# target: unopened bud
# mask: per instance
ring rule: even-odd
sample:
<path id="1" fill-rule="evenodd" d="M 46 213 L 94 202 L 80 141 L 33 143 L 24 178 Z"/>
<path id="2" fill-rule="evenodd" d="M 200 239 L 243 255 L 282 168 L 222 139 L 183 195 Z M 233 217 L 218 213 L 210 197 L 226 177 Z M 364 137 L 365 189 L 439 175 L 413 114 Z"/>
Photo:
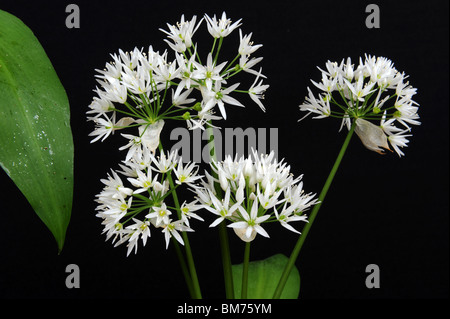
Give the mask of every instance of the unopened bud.
<path id="1" fill-rule="evenodd" d="M 182 116 L 183 119 L 186 120 L 190 120 L 191 119 L 190 114 L 189 112 L 185 112 Z"/>
<path id="2" fill-rule="evenodd" d="M 203 110 L 202 109 L 201 102 L 197 102 L 193 107 L 194 110 L 199 112 Z"/>

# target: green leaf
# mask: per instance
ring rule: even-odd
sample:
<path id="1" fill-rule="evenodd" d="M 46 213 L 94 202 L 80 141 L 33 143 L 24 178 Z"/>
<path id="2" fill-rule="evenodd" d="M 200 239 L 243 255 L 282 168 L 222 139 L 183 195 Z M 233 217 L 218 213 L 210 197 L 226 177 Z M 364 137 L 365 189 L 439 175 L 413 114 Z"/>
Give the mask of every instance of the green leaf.
<path id="1" fill-rule="evenodd" d="M 248 287 L 248 299 L 272 299 L 274 293 L 285 266 L 289 259 L 285 256 L 281 254 L 277 254 L 266 259 L 258 261 L 249 262 Z M 294 266 L 289 276 L 282 294 L 281 295 L 281 299 L 298 299 L 300 288 L 300 276 L 297 268 Z M 243 264 L 232 265 L 233 281 L 236 298 L 240 298 L 241 294 L 242 272 Z"/>
<path id="2" fill-rule="evenodd" d="M 29 28 L 16 17 L 0 9 L 0 165 L 14 182 L 26 198 L 36 213 L 54 235 L 60 252 L 63 246 L 72 208 L 73 184 L 73 156 L 74 150 L 72 134 L 70 126 L 70 111 L 67 95 L 52 65 L 40 43 Z M 17 211 L 4 212 L 22 214 Z M 28 216 L 24 215 L 24 221 Z"/>

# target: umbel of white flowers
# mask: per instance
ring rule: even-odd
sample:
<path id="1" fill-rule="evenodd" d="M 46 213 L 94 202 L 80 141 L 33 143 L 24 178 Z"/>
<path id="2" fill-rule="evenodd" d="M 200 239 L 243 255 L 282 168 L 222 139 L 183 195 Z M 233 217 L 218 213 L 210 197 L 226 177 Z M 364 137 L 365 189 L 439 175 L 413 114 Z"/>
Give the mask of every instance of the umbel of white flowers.
<path id="1" fill-rule="evenodd" d="M 282 161 L 278 162 L 274 157 L 274 152 L 268 154 L 259 154 L 253 150 L 253 156 L 236 158 L 228 156 L 221 162 L 211 162 L 211 168 L 217 173 L 218 179 L 214 178 L 205 171 L 206 178 L 201 181 L 202 186 L 194 189 L 198 200 L 204 208 L 218 217 L 209 226 L 213 227 L 222 222 L 229 221 L 229 225 L 242 240 L 246 242 L 252 241 L 259 234 L 265 237 L 270 237 L 261 224 L 272 222 L 278 222 L 284 227 L 294 232 L 299 233 L 290 223 L 297 221 L 307 222 L 307 217 L 304 213 L 312 206 L 316 204 L 315 194 L 305 193 L 303 187 L 302 176 L 294 178 L 288 165 Z M 222 192 L 217 192 L 214 186 L 215 182 L 220 184 Z"/>
<path id="2" fill-rule="evenodd" d="M 322 76 L 321 82 L 310 81 L 321 91 L 316 97 L 308 86 L 308 95 L 299 110 L 308 112 L 306 116 L 310 114 L 315 114 L 315 119 L 332 117 L 342 119 L 341 128 L 345 125 L 350 130 L 352 120 L 356 121 L 355 132 L 367 148 L 382 154 L 392 146 L 396 153 L 400 156 L 404 155 L 400 148 L 407 146 L 408 137 L 412 136 L 411 131 L 411 125 L 420 125 L 418 111 L 418 104 L 412 99 L 418 89 L 411 86 L 407 80 L 408 76 L 396 70 L 388 58 L 366 55 L 364 61 L 361 57 L 357 66 L 352 63 L 350 58 L 339 63 L 327 61 L 325 70 L 320 69 Z"/>
<path id="3" fill-rule="evenodd" d="M 197 200 L 184 201 L 178 210 L 171 207 L 171 192 L 181 186 L 192 187 L 202 176 L 198 175 L 198 166 L 193 163 L 184 164 L 174 151 L 167 154 L 162 153 L 158 156 L 154 156 L 147 148 L 144 152 L 138 152 L 129 160 L 120 165 L 121 171 L 112 170 L 107 179 L 100 180 L 104 185 L 103 189 L 97 196 L 97 216 L 103 220 L 103 231 L 106 235 L 106 240 L 112 239 L 113 244 L 117 246 L 126 243 L 128 248 L 127 256 L 133 251 L 137 252 L 139 240 L 145 246 L 148 239 L 151 235 L 152 228 L 161 230 L 164 235 L 167 249 L 172 236 L 181 244 L 185 244 L 179 232 L 194 231 L 191 227 L 189 220 L 193 218 L 202 221 L 203 219 L 194 212 L 203 207 L 197 204 Z M 171 187 L 169 179 L 169 174 L 175 182 Z"/>
<path id="4" fill-rule="evenodd" d="M 225 105 L 244 106 L 239 100 L 239 96 L 248 96 L 265 112 L 265 108 L 262 103 L 263 95 L 269 85 L 261 83 L 265 77 L 255 66 L 261 61 L 263 57 L 254 57 L 254 53 L 263 45 L 254 45 L 251 39 L 252 34 L 242 35 L 240 19 L 232 24 L 224 12 L 220 18 L 206 16 L 197 23 L 197 16 L 187 21 L 182 15 L 181 20 L 174 25 L 167 24 L 169 30 L 161 30 L 168 36 L 165 40 L 172 52 L 172 58 L 167 50 L 162 53 L 156 52 L 150 44 L 148 50 L 135 48 L 130 53 L 119 49 L 119 53 L 111 54 L 112 62 L 106 63 L 104 70 L 97 70 L 96 78 L 99 85 L 94 91 L 96 95 L 89 107 L 88 120 L 95 122 L 95 130 L 89 135 L 94 137 L 92 141 L 104 140 L 116 131 L 136 127 L 140 128 L 137 133 L 122 135 L 129 140 L 128 147 L 144 145 L 154 152 L 159 140 L 159 136 L 166 120 L 185 120 L 189 129 L 197 128 L 204 129 L 205 123 L 211 120 L 227 119 Z M 206 57 L 200 58 L 198 52 L 199 44 L 192 38 L 204 20 L 212 39 L 205 46 L 212 49 Z M 222 47 L 228 44 L 228 38 L 238 28 L 239 34 L 234 58 L 223 56 Z M 240 83 L 235 80 L 244 74 L 254 78 L 253 84 L 248 88 L 240 89 Z"/>

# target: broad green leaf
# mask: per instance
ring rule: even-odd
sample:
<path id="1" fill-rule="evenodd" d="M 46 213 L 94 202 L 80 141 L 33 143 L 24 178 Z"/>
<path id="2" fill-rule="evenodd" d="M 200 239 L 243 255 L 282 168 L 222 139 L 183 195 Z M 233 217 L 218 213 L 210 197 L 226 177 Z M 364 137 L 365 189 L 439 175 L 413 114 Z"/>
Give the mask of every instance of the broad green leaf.
<path id="1" fill-rule="evenodd" d="M 288 259 L 287 257 L 281 254 L 277 254 L 266 259 L 258 261 L 249 262 L 248 285 L 248 299 L 270 299 L 272 298 Z M 281 295 L 281 299 L 298 299 L 300 288 L 300 276 L 297 268 L 294 266 L 289 276 L 284 289 Z M 241 294 L 242 280 L 242 272 L 243 264 L 232 265 L 233 280 L 235 295 L 236 298 L 240 298 Z"/>
<path id="2" fill-rule="evenodd" d="M 16 17 L 0 9 L 0 165 L 21 191 L 39 217 L 52 232 L 57 242 L 59 251 L 62 249 L 71 214 L 73 190 L 73 157 L 74 149 L 70 123 L 70 111 L 67 95 L 53 67 L 40 43 L 29 28 Z M 7 212 L 11 213 L 22 214 L 25 222 L 28 217 L 24 212 Z"/>

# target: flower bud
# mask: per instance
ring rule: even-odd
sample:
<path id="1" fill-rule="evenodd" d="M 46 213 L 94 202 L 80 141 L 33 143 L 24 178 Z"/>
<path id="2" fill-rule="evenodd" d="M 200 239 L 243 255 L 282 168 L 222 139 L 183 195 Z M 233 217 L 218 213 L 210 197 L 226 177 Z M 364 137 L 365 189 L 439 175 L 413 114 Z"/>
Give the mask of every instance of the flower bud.
<path id="1" fill-rule="evenodd" d="M 203 110 L 202 109 L 201 102 L 197 102 L 193 107 L 194 110 L 199 112 Z"/>
<path id="2" fill-rule="evenodd" d="M 245 177 L 252 177 L 250 176 L 254 175 L 255 171 L 252 161 L 249 157 L 248 159 L 246 159 L 243 171 Z"/>
<path id="3" fill-rule="evenodd" d="M 238 190 L 237 188 L 236 195 L 236 200 L 237 202 L 241 202 L 245 199 L 244 194 L 244 189 L 246 185 L 244 175 L 242 174 L 240 174 L 239 183 Z"/>
<path id="4" fill-rule="evenodd" d="M 226 191 L 228 189 L 229 185 L 229 184 L 224 172 L 221 170 L 219 170 L 218 174 L 219 178 L 219 182 L 221 187 L 223 191 Z"/>
<path id="5" fill-rule="evenodd" d="M 190 114 L 189 112 L 185 112 L 182 116 L 183 119 L 186 120 L 187 120 L 191 119 Z"/>

